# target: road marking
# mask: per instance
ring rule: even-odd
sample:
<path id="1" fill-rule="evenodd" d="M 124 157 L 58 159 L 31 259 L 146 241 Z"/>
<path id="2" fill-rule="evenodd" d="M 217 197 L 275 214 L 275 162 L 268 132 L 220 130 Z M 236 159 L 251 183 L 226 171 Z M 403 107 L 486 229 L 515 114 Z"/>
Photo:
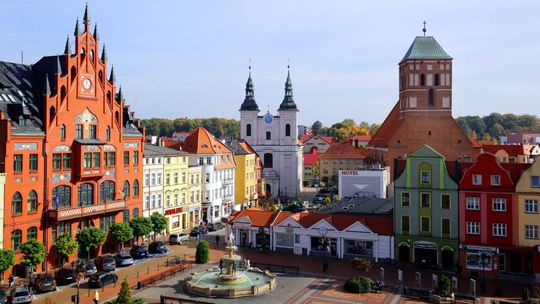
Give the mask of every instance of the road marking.
<path id="1" fill-rule="evenodd" d="M 395 294 L 392 299 L 390 303 L 391 304 L 397 304 L 399 301 L 401 297 L 399 294 Z"/>

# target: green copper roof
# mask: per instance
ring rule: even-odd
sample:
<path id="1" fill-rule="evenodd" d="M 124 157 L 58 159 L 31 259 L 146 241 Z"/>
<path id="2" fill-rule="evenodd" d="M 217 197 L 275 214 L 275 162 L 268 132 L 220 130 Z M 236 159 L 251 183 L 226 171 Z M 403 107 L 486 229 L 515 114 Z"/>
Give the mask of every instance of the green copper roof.
<path id="1" fill-rule="evenodd" d="M 402 62 L 406 60 L 415 59 L 451 59 L 453 58 L 444 51 L 444 50 L 435 39 L 434 37 L 430 36 L 417 36 L 401 61 Z"/>

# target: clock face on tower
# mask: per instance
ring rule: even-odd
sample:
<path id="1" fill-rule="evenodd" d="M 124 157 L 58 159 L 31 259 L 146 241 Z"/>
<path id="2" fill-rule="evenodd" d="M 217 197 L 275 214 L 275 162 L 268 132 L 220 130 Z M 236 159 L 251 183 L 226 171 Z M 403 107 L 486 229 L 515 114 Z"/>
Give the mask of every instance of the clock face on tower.
<path id="1" fill-rule="evenodd" d="M 267 124 L 271 124 L 273 120 L 273 118 L 271 114 L 266 114 L 264 118 L 264 119 Z"/>
<path id="2" fill-rule="evenodd" d="M 94 76 L 89 74 L 84 74 L 80 76 L 80 86 L 79 95 L 83 97 L 95 97 Z"/>

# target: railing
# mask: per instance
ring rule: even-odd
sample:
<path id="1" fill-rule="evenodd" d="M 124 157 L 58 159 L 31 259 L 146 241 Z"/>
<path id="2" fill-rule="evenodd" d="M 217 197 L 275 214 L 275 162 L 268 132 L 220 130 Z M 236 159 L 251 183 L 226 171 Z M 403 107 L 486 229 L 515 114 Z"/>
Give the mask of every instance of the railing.
<path id="1" fill-rule="evenodd" d="M 57 220 L 64 220 L 83 217 L 92 215 L 103 214 L 110 212 L 119 211 L 124 210 L 126 206 L 125 200 L 119 200 L 115 201 L 110 201 L 102 203 L 90 205 L 79 206 L 75 207 L 58 209 L 48 210 L 49 219 L 50 218 Z"/>
<path id="2" fill-rule="evenodd" d="M 254 262 L 250 262 L 250 266 L 259 268 L 262 270 L 268 270 L 272 272 L 286 273 L 290 273 L 299 274 L 300 272 L 300 268 L 296 266 L 279 265 L 275 264 L 262 263 Z"/>
<path id="3" fill-rule="evenodd" d="M 132 287 L 134 289 L 140 289 L 149 286 L 153 285 L 157 282 L 161 281 L 166 278 L 174 275 L 180 272 L 184 272 L 190 265 L 189 263 L 184 263 L 165 271 L 158 274 L 137 282 L 137 285 Z"/>

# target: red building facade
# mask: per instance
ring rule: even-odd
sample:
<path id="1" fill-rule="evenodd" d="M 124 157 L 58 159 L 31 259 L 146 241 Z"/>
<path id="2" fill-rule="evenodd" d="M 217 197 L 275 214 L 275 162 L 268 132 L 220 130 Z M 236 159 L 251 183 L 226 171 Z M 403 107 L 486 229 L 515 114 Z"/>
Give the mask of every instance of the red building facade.
<path id="1" fill-rule="evenodd" d="M 460 264 L 465 272 L 478 275 L 483 272 L 488 276 L 497 276 L 502 272 L 521 272 L 522 257 L 520 253 L 519 243 L 518 218 L 518 196 L 516 192 L 516 185 L 523 172 L 531 165 L 529 164 L 507 163 L 501 164 L 493 154 L 483 153 L 478 156 L 476 163 L 462 163 L 462 168 L 465 168 L 459 185 L 460 190 L 459 207 L 460 230 L 459 234 L 460 248 Z"/>
<path id="2" fill-rule="evenodd" d="M 96 25 L 92 34 L 90 28 L 90 16 L 86 8 L 81 32 L 77 21 L 75 32 L 74 52 L 68 38 L 63 55 L 44 57 L 33 65 L 0 62 L 0 84 L 2 100 L 0 104 L 0 172 L 6 172 L 5 200 L 4 247 L 16 251 L 16 264 L 20 261 L 20 244 L 34 237 L 45 244 L 46 260 L 41 269 L 46 270 L 58 265 L 59 259 L 52 248 L 58 236 L 68 233 L 75 237 L 78 229 L 91 226 L 100 228 L 105 231 L 115 222 L 127 221 L 142 214 L 142 155 L 144 132 L 122 97 L 121 89 L 117 91 L 114 72 L 107 73 L 107 58 L 104 46 L 99 57 L 99 39 Z M 20 265 L 13 268 L 16 275 L 22 275 Z M 108 240 L 104 246 L 113 245 Z"/>

